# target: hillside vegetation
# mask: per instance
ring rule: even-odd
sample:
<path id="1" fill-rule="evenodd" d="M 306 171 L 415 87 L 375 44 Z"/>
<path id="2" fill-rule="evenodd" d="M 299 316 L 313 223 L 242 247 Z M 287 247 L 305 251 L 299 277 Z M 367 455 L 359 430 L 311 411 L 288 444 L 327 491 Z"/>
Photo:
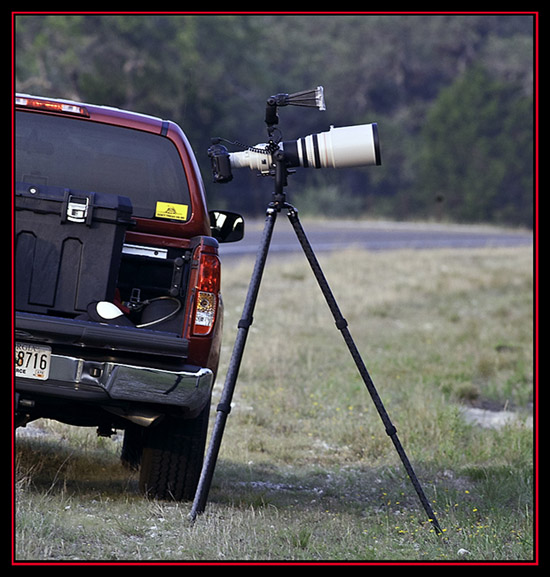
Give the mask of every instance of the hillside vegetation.
<path id="1" fill-rule="evenodd" d="M 341 216 L 383 216 L 398 219 L 434 219 L 532 226 L 533 217 L 533 133 L 534 15 L 443 14 L 437 15 L 142 15 L 138 14 L 44 15 L 19 14 L 15 18 L 16 90 L 49 96 L 67 97 L 141 111 L 175 120 L 183 126 L 199 157 L 212 204 L 250 214 L 262 213 L 271 185 L 244 168 L 229 185 L 212 185 L 207 150 L 213 136 L 253 145 L 265 141 L 264 111 L 266 99 L 275 93 L 289 93 L 324 85 L 327 104 L 326 112 L 289 107 L 280 110 L 280 127 L 286 141 L 339 126 L 378 122 L 381 140 L 382 166 L 350 170 L 299 170 L 291 182 L 309 212 Z"/>

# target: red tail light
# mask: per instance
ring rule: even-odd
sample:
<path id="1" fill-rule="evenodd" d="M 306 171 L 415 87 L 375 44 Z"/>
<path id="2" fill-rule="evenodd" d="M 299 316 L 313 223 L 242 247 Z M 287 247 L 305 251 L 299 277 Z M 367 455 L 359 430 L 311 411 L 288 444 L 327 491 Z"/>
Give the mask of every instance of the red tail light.
<path id="1" fill-rule="evenodd" d="M 196 336 L 206 336 L 212 331 L 216 319 L 216 315 L 218 307 L 218 300 L 220 288 L 221 272 L 220 262 L 217 255 L 206 253 L 201 253 L 199 262 L 196 286 L 195 287 L 195 300 L 192 321 L 192 334 Z"/>

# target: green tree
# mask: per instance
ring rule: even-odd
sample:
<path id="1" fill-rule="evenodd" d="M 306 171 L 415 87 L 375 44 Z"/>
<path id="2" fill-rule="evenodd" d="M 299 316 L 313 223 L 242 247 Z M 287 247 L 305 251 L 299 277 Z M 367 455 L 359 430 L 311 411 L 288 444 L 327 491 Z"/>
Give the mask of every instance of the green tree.
<path id="1" fill-rule="evenodd" d="M 437 201 L 443 201 L 445 214 L 449 218 L 472 222 L 496 222 L 527 225 L 532 225 L 533 211 L 533 118 L 532 99 L 524 95 L 512 85 L 496 82 L 484 68 L 475 65 L 450 86 L 442 91 L 427 114 L 425 126 L 422 131 L 422 150 L 420 156 L 416 196 L 424 211 L 429 211 Z"/>
<path id="2" fill-rule="evenodd" d="M 520 146 L 532 129 L 532 119 L 524 120 L 532 101 L 533 17 L 529 15 L 428 15 L 216 14 L 127 14 L 105 13 L 72 14 L 22 13 L 15 17 L 15 90 L 44 96 L 63 97 L 126 108 L 171 119 L 183 126 L 197 154 L 210 197 L 243 212 L 264 210 L 263 191 L 269 196 L 271 186 L 249 171 L 241 171 L 232 183 L 222 186 L 210 185 L 210 164 L 206 153 L 212 137 L 220 136 L 254 146 L 266 138 L 263 120 L 267 96 L 324 85 L 328 110 L 322 114 L 291 106 L 280 112 L 283 137 L 289 140 L 328 129 L 329 125 L 342 126 L 373 122 L 379 123 L 383 166 L 339 171 L 299 171 L 291 180 L 296 191 L 327 186 L 323 205 L 336 204 L 339 211 L 348 201 L 355 214 L 381 214 L 393 218 L 411 218 L 425 214 L 429 201 L 444 191 L 448 217 L 508 220 L 521 214 L 522 222 L 528 222 L 532 201 L 527 199 L 527 208 L 519 205 L 523 193 L 531 194 L 532 173 L 524 169 L 532 160 L 532 146 Z M 477 202 L 490 190 L 495 195 L 494 206 L 482 212 L 473 204 L 473 215 L 463 215 L 451 203 L 465 203 L 460 186 L 466 183 L 464 177 L 458 178 L 457 187 L 446 181 L 457 167 L 443 165 L 438 153 L 452 146 L 446 139 L 463 139 L 464 124 L 480 130 L 490 123 L 494 112 L 489 104 L 498 96 L 499 131 L 517 135 L 494 142 L 476 140 L 478 162 L 485 157 L 506 159 L 506 167 L 483 165 L 483 179 L 489 182 L 488 170 L 494 171 L 493 181 L 484 184 L 481 197 L 468 181 Z M 482 95 L 470 108 L 447 95 L 450 104 L 436 102 L 441 95 L 458 90 L 455 79 L 476 64 L 482 63 L 500 85 L 495 94 Z M 437 108 L 446 123 L 450 108 L 457 112 L 456 126 L 448 125 L 437 135 Z M 420 134 L 426 124 L 427 145 L 422 148 Z M 464 163 L 472 173 L 475 165 Z"/>

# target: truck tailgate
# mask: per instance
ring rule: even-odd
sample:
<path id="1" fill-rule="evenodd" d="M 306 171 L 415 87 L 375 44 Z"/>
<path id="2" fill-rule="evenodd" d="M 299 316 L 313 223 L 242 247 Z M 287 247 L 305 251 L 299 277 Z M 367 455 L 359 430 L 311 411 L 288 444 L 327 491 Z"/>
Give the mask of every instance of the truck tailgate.
<path id="1" fill-rule="evenodd" d="M 188 353 L 188 341 L 175 334 L 141 328 L 102 324 L 90 321 L 47 316 L 31 313 L 17 312 L 15 320 L 16 338 L 22 340 L 39 341 L 44 344 L 86 346 L 96 349 L 173 357 L 180 359 L 185 358 Z"/>

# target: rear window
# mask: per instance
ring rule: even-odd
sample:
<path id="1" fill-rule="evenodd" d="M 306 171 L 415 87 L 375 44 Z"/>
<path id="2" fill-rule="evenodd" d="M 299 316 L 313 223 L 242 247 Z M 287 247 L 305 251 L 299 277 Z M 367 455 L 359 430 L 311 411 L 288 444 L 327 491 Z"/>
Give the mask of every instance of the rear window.
<path id="1" fill-rule="evenodd" d="M 115 194 L 129 197 L 132 201 L 134 217 L 159 218 L 182 222 L 190 217 L 191 212 L 189 191 L 184 169 L 175 144 L 165 137 L 132 129 L 75 119 L 18 111 L 16 115 L 16 147 L 15 160 L 16 180 L 31 184 L 63 187 L 94 192 Z"/>

